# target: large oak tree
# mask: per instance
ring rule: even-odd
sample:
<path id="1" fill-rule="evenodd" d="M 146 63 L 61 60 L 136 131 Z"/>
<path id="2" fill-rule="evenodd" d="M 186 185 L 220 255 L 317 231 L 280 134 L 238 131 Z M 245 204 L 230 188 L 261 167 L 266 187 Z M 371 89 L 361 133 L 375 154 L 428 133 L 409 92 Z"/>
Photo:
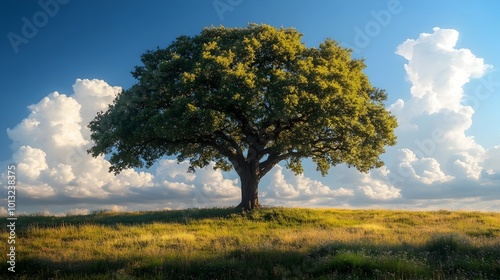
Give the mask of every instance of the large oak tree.
<path id="1" fill-rule="evenodd" d="M 110 154 L 111 171 L 117 173 L 126 168 L 149 166 L 163 156 L 176 156 L 178 161 L 190 160 L 190 172 L 214 162 L 216 167 L 229 172 L 233 167 L 241 179 L 241 207 L 247 210 L 259 207 L 258 190 L 259 180 L 281 161 L 286 161 L 286 167 L 299 174 L 303 171 L 301 161 L 310 157 L 324 176 L 331 166 L 343 163 L 365 172 L 383 165 L 379 157 L 385 146 L 395 144 L 394 130 L 397 125 L 396 119 L 385 108 L 386 95 L 384 91 L 373 87 L 364 73 L 365 61 L 351 58 L 351 52 L 328 38 L 317 47 L 307 47 L 301 41 L 302 34 L 292 28 L 277 28 L 267 25 L 252 24 L 243 28 L 208 27 L 195 37 L 181 36 L 166 48 L 149 51 L 142 55 L 142 66 L 136 67 L 132 74 L 138 81 L 135 85 L 119 94 L 106 112 L 100 112 L 89 125 L 95 145 L 88 151 L 94 156 Z"/>

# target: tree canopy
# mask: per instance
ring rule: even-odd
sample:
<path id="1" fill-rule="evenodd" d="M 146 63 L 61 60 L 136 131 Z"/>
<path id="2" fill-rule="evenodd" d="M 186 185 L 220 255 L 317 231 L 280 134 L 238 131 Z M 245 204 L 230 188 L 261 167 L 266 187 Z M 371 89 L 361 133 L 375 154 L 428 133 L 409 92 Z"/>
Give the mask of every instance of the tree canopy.
<path id="1" fill-rule="evenodd" d="M 126 168 L 150 166 L 162 156 L 176 156 L 178 161 L 189 160 L 190 172 L 214 162 L 216 167 L 228 172 L 233 167 L 242 179 L 242 207 L 249 209 L 260 206 L 256 190 L 260 179 L 281 161 L 286 161 L 286 167 L 298 174 L 302 173 L 302 159 L 310 157 L 324 176 L 332 166 L 344 163 L 365 172 L 383 165 L 379 155 L 385 152 L 385 146 L 396 144 L 394 130 L 397 125 L 396 119 L 385 108 L 386 92 L 372 86 L 363 71 L 365 61 L 351 58 L 351 51 L 328 38 L 317 47 L 307 47 L 301 40 L 302 35 L 295 28 L 277 28 L 267 25 L 251 24 L 243 28 L 207 27 L 198 36 L 180 36 L 166 48 L 147 52 L 142 55 L 142 65 L 136 67 L 132 73 L 138 82 L 130 88 L 120 93 L 106 112 L 100 112 L 89 125 L 95 145 L 88 151 L 94 156 L 110 153 L 111 171 L 117 173 Z"/>

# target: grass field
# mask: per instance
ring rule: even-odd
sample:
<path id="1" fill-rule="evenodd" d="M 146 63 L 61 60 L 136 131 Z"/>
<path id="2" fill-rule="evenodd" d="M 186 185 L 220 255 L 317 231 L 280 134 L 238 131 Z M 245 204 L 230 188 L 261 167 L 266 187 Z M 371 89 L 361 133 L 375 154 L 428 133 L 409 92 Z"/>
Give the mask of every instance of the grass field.
<path id="1" fill-rule="evenodd" d="M 172 211 L 124 213 L 97 212 L 91 215 L 62 217 L 24 216 L 18 218 L 16 230 L 16 274 L 8 272 L 7 255 L 3 254 L 0 278 L 35 279 L 500 279 L 500 213 L 434 211 L 429 212 L 378 210 L 299 209 L 291 208 L 266 208 L 244 214 L 233 209 L 196 209 Z M 7 250 L 7 228 L 1 228 Z"/>

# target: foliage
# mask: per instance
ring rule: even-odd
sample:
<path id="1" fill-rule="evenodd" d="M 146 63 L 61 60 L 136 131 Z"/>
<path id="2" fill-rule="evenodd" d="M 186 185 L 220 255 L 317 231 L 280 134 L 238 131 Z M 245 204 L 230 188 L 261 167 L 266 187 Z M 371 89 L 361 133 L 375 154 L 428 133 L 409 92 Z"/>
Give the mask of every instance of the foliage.
<path id="1" fill-rule="evenodd" d="M 234 209 L 216 208 L 153 212 L 107 213 L 63 217 L 25 216 L 17 218 L 21 227 L 17 228 L 16 269 L 17 279 L 282 279 L 497 279 L 500 274 L 500 213 L 426 211 L 422 212 L 383 210 L 357 210 L 266 208 L 246 213 Z M 0 278 L 12 276 L 7 270 L 7 262 L 0 265 Z M 477 235 L 477 231 L 493 233 L 488 235 Z M 0 234 L 7 235 L 7 228 L 2 228 Z"/>
<path id="2" fill-rule="evenodd" d="M 149 51 L 142 56 L 142 66 L 136 67 L 132 74 L 139 82 L 120 94 L 106 112 L 101 112 L 89 125 L 95 145 L 88 151 L 94 156 L 110 153 L 111 171 L 117 173 L 126 168 L 149 166 L 165 155 L 176 156 L 179 161 L 189 160 L 191 171 L 206 166 L 213 161 L 216 167 L 227 171 L 234 167 L 242 179 L 242 183 L 257 183 L 278 161 L 287 160 L 286 166 L 296 173 L 302 173 L 301 159 L 312 158 L 321 174 L 326 174 L 330 167 L 344 162 L 364 172 L 384 164 L 379 158 L 386 145 L 395 145 L 396 119 L 385 108 L 386 95 L 384 91 L 373 87 L 364 73 L 364 60 L 351 59 L 351 52 L 328 38 L 317 47 L 308 48 L 301 41 L 302 34 L 292 28 L 275 28 L 268 25 L 251 24 L 245 28 L 208 27 L 195 37 L 181 36 L 166 48 Z M 244 177 L 244 171 L 252 173 Z"/>

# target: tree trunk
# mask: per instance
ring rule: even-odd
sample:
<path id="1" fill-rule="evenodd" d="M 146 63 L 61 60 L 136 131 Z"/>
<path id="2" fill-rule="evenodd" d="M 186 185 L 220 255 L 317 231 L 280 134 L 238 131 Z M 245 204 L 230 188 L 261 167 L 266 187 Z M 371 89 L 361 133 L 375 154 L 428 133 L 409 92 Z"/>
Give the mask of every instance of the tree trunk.
<path id="1" fill-rule="evenodd" d="M 246 168 L 244 168 L 238 172 L 241 182 L 241 193 L 242 199 L 241 203 L 236 208 L 242 208 L 246 211 L 252 210 L 256 208 L 260 208 L 261 204 L 259 203 L 258 194 L 258 186 L 260 181 L 258 165 L 258 162 L 253 162 L 245 165 Z"/>

